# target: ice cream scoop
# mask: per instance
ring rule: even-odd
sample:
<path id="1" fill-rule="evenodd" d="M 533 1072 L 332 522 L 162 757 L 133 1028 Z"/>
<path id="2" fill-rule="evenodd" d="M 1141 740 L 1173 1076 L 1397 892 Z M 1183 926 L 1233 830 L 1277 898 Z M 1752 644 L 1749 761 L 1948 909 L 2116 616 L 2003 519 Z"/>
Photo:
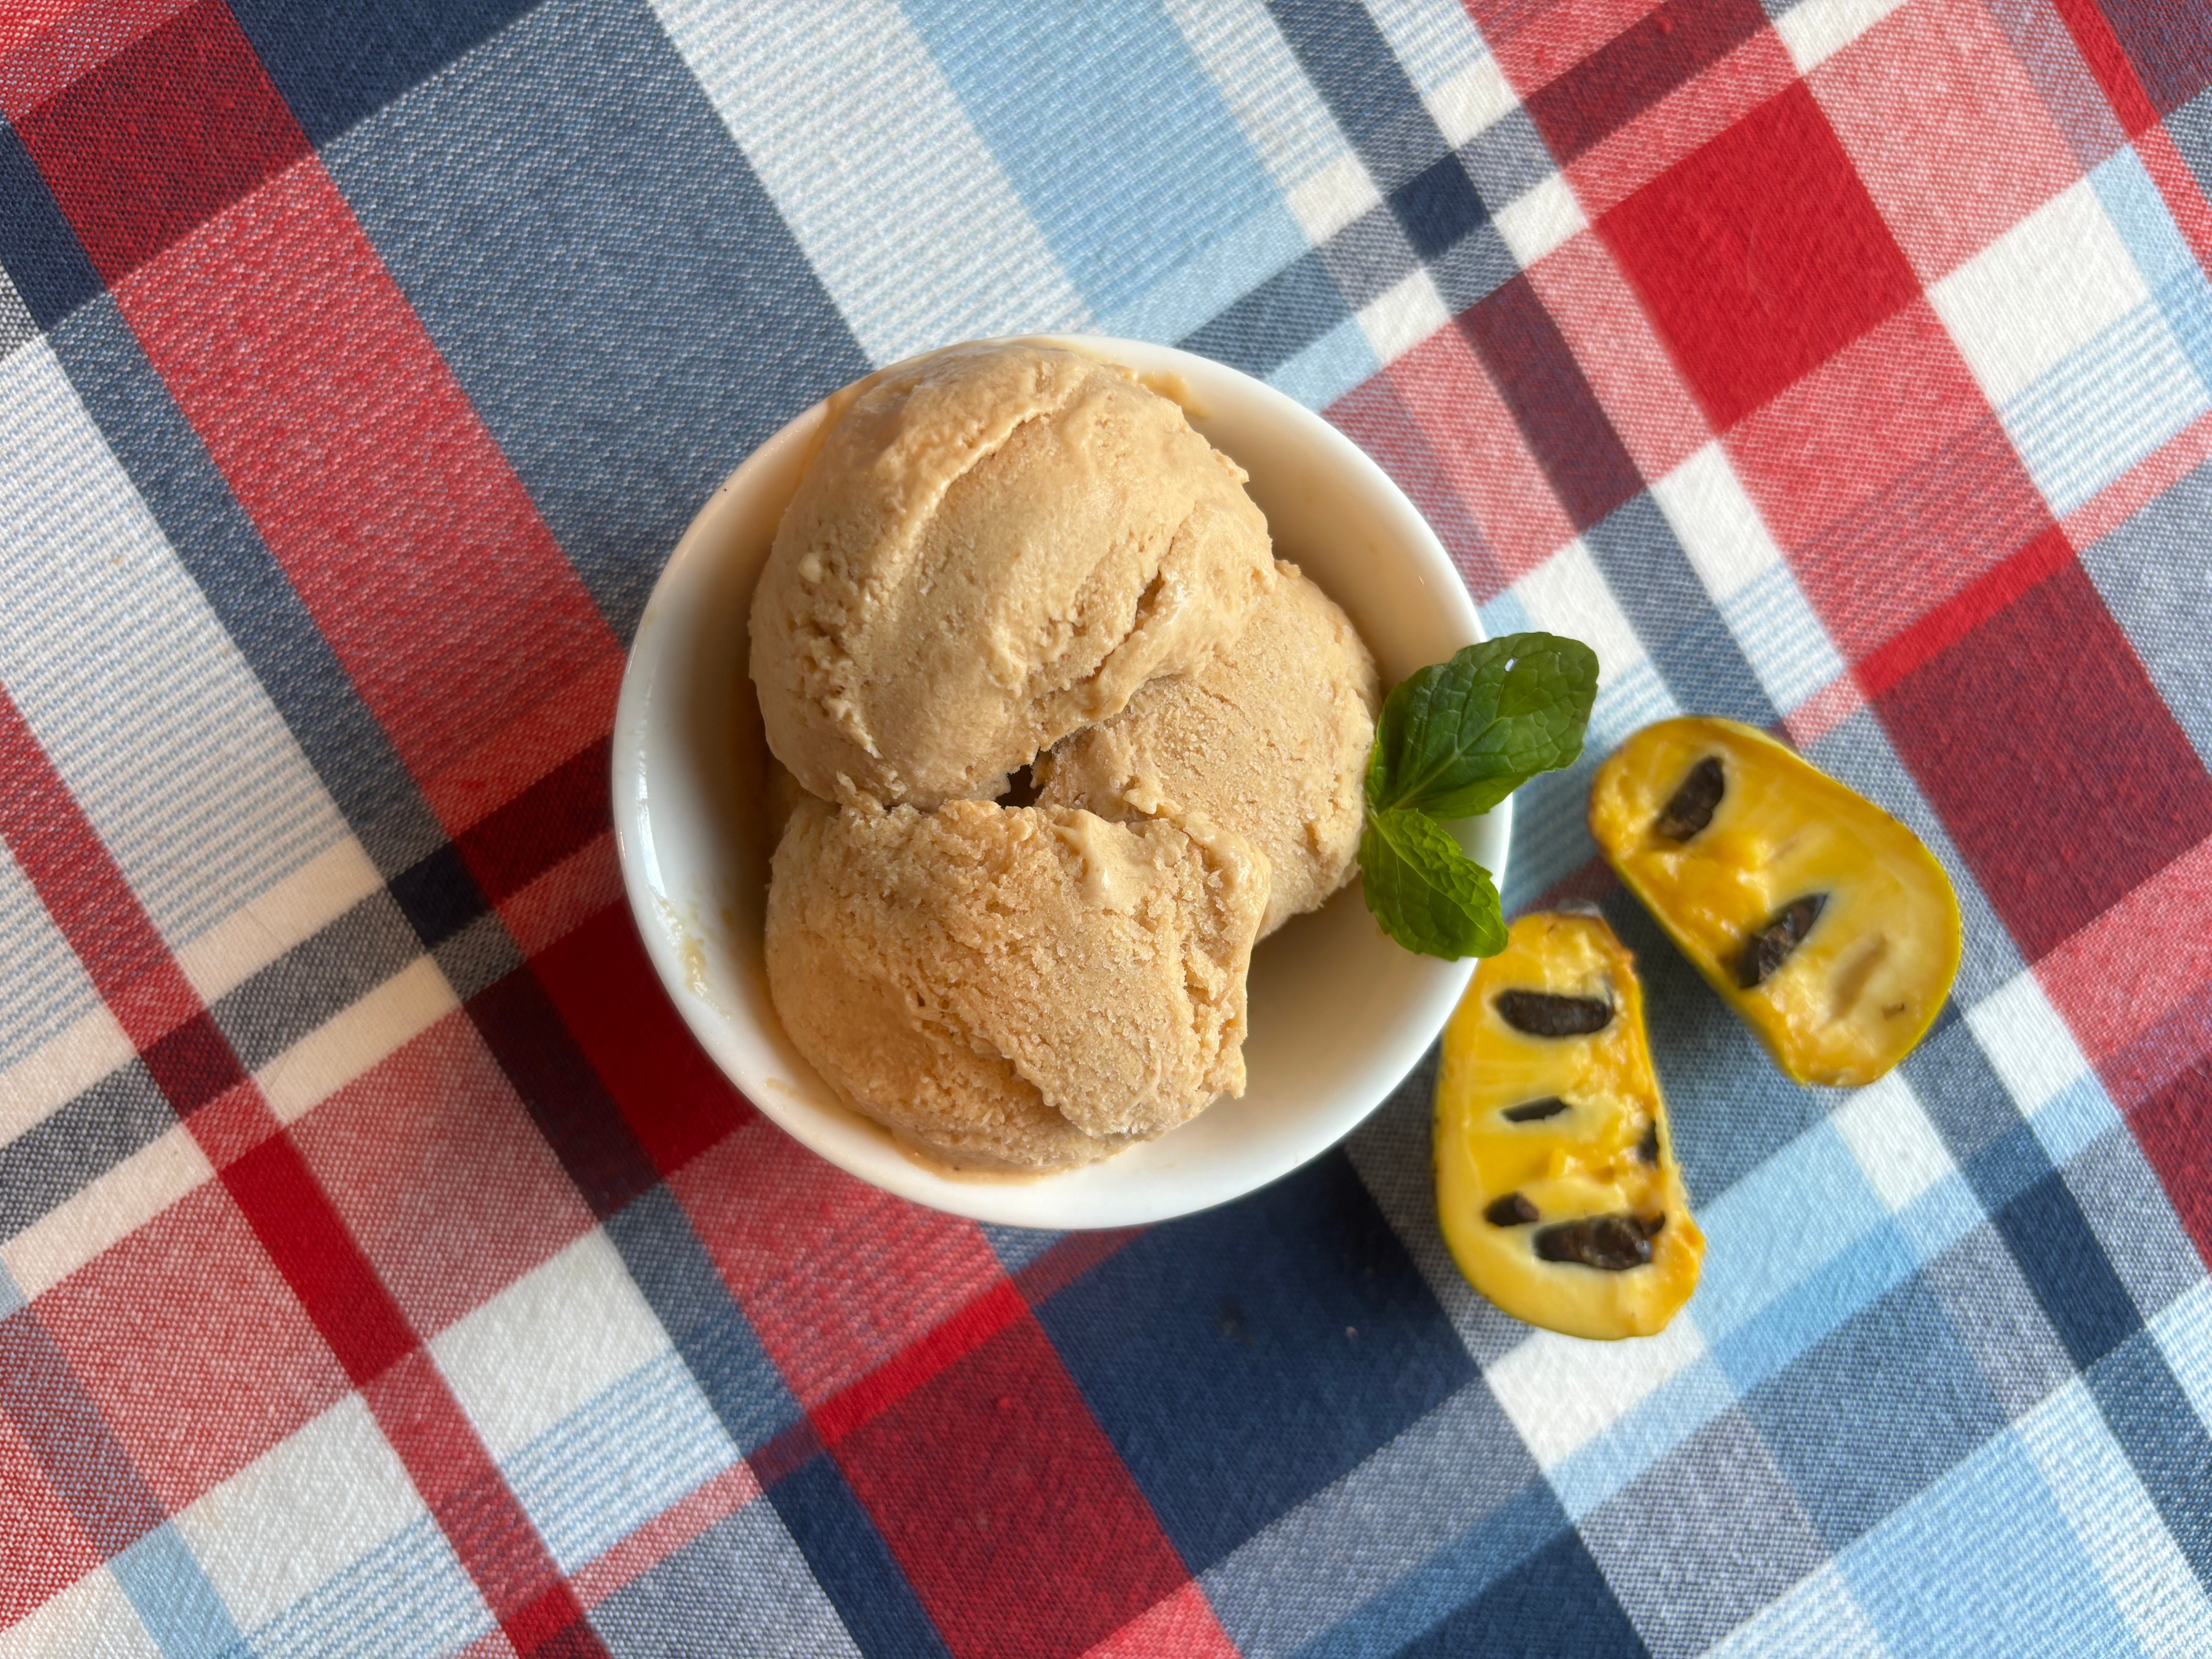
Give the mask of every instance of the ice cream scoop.
<path id="1" fill-rule="evenodd" d="M 1069 738 L 1037 763 L 1038 804 L 1072 805 L 1122 820 L 1158 814 L 1231 830 L 1249 840 L 1268 860 L 1271 884 L 1261 934 L 1269 934 L 1294 915 L 1316 908 L 1352 878 L 1361 829 L 1363 774 L 1374 738 L 1380 684 L 1374 659 L 1342 610 L 1294 566 L 1286 563 L 1236 639 L 1188 675 L 1154 680 L 1139 690 L 1121 713 Z"/>
<path id="2" fill-rule="evenodd" d="M 775 854 L 765 927 L 765 959 L 775 1008 L 800 1054 L 854 1106 L 906 1137 L 961 1163 L 1052 1169 L 1091 1161 L 1176 1127 L 1223 1093 L 1243 1093 L 1246 972 L 1267 890 L 1266 860 L 1229 831 L 1199 838 L 1165 821 L 1118 824 L 1082 811 L 957 800 L 933 811 L 800 801 Z"/>
<path id="3" fill-rule="evenodd" d="M 1072 732 L 1118 713 L 1146 680 L 1194 668 L 1237 631 L 1275 579 L 1267 524 L 1243 489 L 1244 473 L 1191 428 L 1181 409 L 1119 368 L 1060 347 L 1002 343 L 952 348 L 888 370 L 863 385 L 834 420 L 783 518 L 750 608 L 750 665 L 770 748 L 810 793 L 825 799 L 921 805 L 996 795 L 1009 774 Z"/>

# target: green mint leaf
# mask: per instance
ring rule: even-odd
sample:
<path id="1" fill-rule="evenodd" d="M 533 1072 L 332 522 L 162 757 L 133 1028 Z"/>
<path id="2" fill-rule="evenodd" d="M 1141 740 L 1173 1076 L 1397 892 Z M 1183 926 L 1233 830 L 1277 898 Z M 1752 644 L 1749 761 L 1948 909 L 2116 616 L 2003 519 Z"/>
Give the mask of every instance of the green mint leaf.
<path id="1" fill-rule="evenodd" d="M 1420 812 L 1399 807 L 1370 811 L 1358 852 L 1366 902 L 1386 933 L 1408 950 L 1449 959 L 1498 954 L 1508 941 L 1499 900 L 1489 872 L 1468 857 L 1443 826 Z"/>
<path id="2" fill-rule="evenodd" d="M 1597 665 L 1594 652 L 1577 641 L 1534 632 L 1511 635 L 1462 649 L 1449 661 L 1422 669 L 1393 690 L 1384 704 L 1365 781 L 1370 811 L 1406 808 L 1449 819 L 1488 811 L 1532 775 L 1570 765 L 1578 757 L 1596 689 Z"/>

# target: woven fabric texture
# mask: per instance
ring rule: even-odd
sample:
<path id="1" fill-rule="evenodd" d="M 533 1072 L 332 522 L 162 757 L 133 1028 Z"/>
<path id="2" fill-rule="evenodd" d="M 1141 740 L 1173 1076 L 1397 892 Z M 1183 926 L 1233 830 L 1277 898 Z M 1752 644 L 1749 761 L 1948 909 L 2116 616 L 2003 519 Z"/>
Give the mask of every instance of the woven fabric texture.
<path id="1" fill-rule="evenodd" d="M 2212 1618 L 2212 9 L 2182 0 L 25 0 L 0 10 L 0 1655 L 1204 1656 L 2204 1654 Z M 756 1115 L 693 1047 L 651 975 L 620 896 L 608 816 L 608 733 L 625 644 L 676 535 L 719 481 L 793 412 L 872 366 L 951 339 L 1042 329 L 1171 340 L 1265 378 L 1357 438 L 1430 517 L 1493 631 L 1540 626 L 1591 641 L 1604 672 L 1585 762 L 1524 792 L 1506 900 L 1596 899 L 1644 964 L 1679 1148 L 1711 1245 L 1703 1285 L 1664 1336 L 1609 1346 L 1533 1334 L 1474 1297 L 1442 1250 L 1429 1190 L 1426 1067 L 1343 1148 L 1242 1203 L 1134 1234 L 1054 1236 L 975 1226 L 844 1178 Z M 1957 884 L 1968 943 L 1952 1007 L 1898 1073 L 1856 1093 L 1790 1087 L 1597 861 L 1580 817 L 1590 767 L 1630 730 L 1680 710 L 1767 726 L 1916 829 Z"/>

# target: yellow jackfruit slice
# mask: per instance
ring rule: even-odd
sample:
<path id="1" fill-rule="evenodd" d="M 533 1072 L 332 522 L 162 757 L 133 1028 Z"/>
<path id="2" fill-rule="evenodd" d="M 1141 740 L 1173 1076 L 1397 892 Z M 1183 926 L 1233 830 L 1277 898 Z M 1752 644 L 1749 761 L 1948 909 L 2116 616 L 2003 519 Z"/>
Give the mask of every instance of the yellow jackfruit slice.
<path id="1" fill-rule="evenodd" d="M 1604 1340 L 1649 1334 L 1663 1328 L 1696 1287 L 1705 1242 L 1690 1212 L 1650 1054 L 1632 957 L 1600 917 L 1540 912 L 1514 921 L 1504 951 L 1484 961 L 1444 1033 L 1434 1115 L 1437 1191 L 1441 1228 L 1454 1259 L 1474 1287 L 1515 1317 L 1569 1335 Z"/>
<path id="2" fill-rule="evenodd" d="M 1891 816 L 1752 726 L 1714 717 L 1679 717 L 1638 731 L 1598 769 L 1589 800 L 1589 826 L 1606 860 L 1795 1082 L 1856 1086 L 1880 1078 L 1908 1054 L 1938 1016 L 1960 963 L 1963 933 L 1954 892 L 1940 864 L 1912 833 Z"/>

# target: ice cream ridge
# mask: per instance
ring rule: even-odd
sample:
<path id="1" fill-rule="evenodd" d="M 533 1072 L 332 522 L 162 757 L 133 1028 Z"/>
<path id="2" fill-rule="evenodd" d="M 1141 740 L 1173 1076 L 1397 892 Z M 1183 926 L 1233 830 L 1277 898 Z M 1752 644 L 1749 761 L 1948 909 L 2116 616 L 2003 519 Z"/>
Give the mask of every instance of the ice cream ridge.
<path id="1" fill-rule="evenodd" d="M 880 372 L 841 399 L 780 527 L 750 611 L 750 664 L 770 751 L 787 770 L 764 940 L 771 1000 L 794 1045 L 842 1098 L 910 1144 L 957 1164 L 1048 1170 L 1087 1163 L 1164 1133 L 1244 1084 L 1245 987 L 1256 939 L 1330 897 L 1352 874 L 1379 688 L 1373 659 L 1340 607 L 1291 566 L 1280 565 L 1241 470 L 1193 429 L 1182 408 L 1118 368 L 1054 344 L 1010 343 L 956 347 Z"/>

